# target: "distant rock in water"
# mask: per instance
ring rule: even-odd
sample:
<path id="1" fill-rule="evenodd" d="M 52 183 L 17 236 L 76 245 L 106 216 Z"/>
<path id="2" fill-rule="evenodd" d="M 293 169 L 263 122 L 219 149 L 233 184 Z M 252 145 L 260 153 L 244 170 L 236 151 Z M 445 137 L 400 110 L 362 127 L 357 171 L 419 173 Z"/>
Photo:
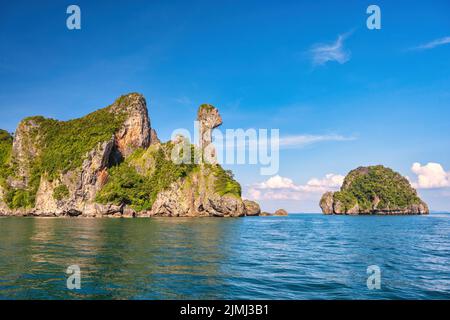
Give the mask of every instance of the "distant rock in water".
<path id="1" fill-rule="evenodd" d="M 259 216 L 261 213 L 260 205 L 257 203 L 253 201 L 248 200 L 244 200 L 243 203 L 244 203 L 245 211 L 246 216 Z"/>
<path id="2" fill-rule="evenodd" d="M 241 187 L 231 172 L 223 169 L 220 165 L 205 161 L 194 161 L 198 154 L 207 151 L 210 159 L 216 157 L 211 140 L 212 130 L 222 123 L 218 110 L 210 105 L 203 105 L 199 108 L 198 117 L 201 123 L 201 147 L 193 146 L 184 138 L 163 143 L 159 140 L 156 132 L 151 126 L 145 98 L 136 92 L 119 97 L 113 104 L 81 118 L 63 122 L 38 116 L 24 119 L 19 125 L 13 137 L 5 131 L 0 130 L 0 215 L 35 216 L 101 217 L 201 216 L 234 217 L 260 214 L 259 205 L 241 200 Z M 174 154 L 187 159 L 181 163 L 174 163 L 173 158 Z"/>
<path id="3" fill-rule="evenodd" d="M 278 209 L 280 210 L 275 211 L 274 216 L 288 216 L 288 212 L 287 211 L 283 209 Z"/>
<path id="4" fill-rule="evenodd" d="M 381 165 L 376 166 L 360 167 L 351 171 L 346 177 L 340 191 L 336 192 L 326 192 L 322 197 L 320 201 L 320 206 L 324 214 L 338 214 L 357 215 L 368 214 L 391 215 L 405 215 L 428 214 L 429 210 L 427 204 L 418 197 L 416 190 L 412 187 L 407 179 L 391 169 L 385 167 Z"/>

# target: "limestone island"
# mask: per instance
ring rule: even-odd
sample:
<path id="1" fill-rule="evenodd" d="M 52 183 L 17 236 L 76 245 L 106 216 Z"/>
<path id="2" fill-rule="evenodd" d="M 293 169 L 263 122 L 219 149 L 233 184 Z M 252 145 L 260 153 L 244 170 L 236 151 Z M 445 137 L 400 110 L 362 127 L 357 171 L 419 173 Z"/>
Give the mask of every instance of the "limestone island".
<path id="1" fill-rule="evenodd" d="M 320 201 L 320 206 L 324 214 L 353 215 L 414 215 L 429 214 L 428 205 L 419 198 L 416 191 L 411 185 L 409 181 L 398 173 L 381 165 L 376 166 L 360 167 L 351 171 L 345 178 L 340 191 L 336 192 L 328 192 L 323 195 Z"/>
<path id="2" fill-rule="evenodd" d="M 136 92 L 119 97 L 113 104 L 81 118 L 63 122 L 38 116 L 27 118 L 20 122 L 14 136 L 3 130 L 0 131 L 0 216 L 78 217 L 150 217 L 157 216 L 180 217 L 195 217 L 199 216 L 230 217 L 253 216 L 261 214 L 259 205 L 251 201 L 243 201 L 241 197 L 241 187 L 232 174 L 213 161 L 204 161 L 202 157 L 214 160 L 215 154 L 211 138 L 211 131 L 223 123 L 217 108 L 207 104 L 200 106 L 197 119 L 200 124 L 200 146 L 192 145 L 183 136 L 163 144 L 158 138 L 155 130 L 151 127 L 145 98 Z M 172 155 L 180 149 L 183 157 L 188 156 L 191 161 L 175 164 Z M 200 163 L 193 160 L 200 155 Z"/>

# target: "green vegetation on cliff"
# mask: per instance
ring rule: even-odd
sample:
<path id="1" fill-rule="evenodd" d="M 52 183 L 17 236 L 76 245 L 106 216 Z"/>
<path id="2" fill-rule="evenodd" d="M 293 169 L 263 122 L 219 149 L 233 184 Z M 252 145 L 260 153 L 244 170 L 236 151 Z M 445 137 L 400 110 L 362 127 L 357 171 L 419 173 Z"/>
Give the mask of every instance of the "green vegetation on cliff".
<path id="1" fill-rule="evenodd" d="M 218 194 L 222 196 L 227 195 L 233 195 L 237 197 L 241 197 L 241 187 L 239 183 L 235 180 L 232 172 L 228 170 L 224 170 L 220 165 L 213 166 L 214 170 L 214 174 L 216 178 L 215 185 L 215 190 Z"/>
<path id="2" fill-rule="evenodd" d="M 344 212 L 358 204 L 361 211 L 368 211 L 372 210 L 374 205 L 380 209 L 388 208 L 391 210 L 407 208 L 409 205 L 422 203 L 416 192 L 411 186 L 408 180 L 395 171 L 380 165 L 375 166 L 361 167 L 350 172 L 346 177 L 340 192 L 334 193 L 334 200 L 340 202 L 344 207 Z"/>
<path id="3" fill-rule="evenodd" d="M 34 207 L 36 195 L 43 174 L 50 180 L 57 178 L 59 174 L 81 167 L 87 153 L 95 148 L 99 143 L 110 140 L 113 135 L 121 126 L 124 120 L 124 114 L 112 111 L 110 106 L 91 113 L 84 117 L 67 121 L 59 121 L 38 116 L 25 118 L 22 122 L 29 129 L 29 133 L 23 137 L 25 149 L 37 149 L 36 157 L 28 159 L 28 168 L 29 176 L 27 187 L 23 189 L 16 189 L 2 184 L 6 192 L 4 199 L 9 208 L 13 209 Z M 0 164 L 2 168 L 1 181 L 5 180 L 7 176 L 16 177 L 16 167 L 14 163 L 3 163 L 2 158 L 9 160 L 9 153 L 3 151 L 3 139 L 10 141 L 4 133 L 0 133 L 2 140 L 0 144 Z M 123 96 L 116 100 L 115 105 L 121 107 L 128 103 L 128 96 Z M 56 193 L 57 197 L 64 196 L 65 191 Z"/>
<path id="4" fill-rule="evenodd" d="M 200 170 L 200 165 L 194 164 L 194 155 L 197 151 L 193 145 L 190 146 L 191 150 L 191 164 L 177 164 L 172 161 L 171 156 L 174 146 L 173 142 L 168 142 L 163 144 L 152 146 L 146 150 L 138 149 L 122 163 L 109 169 L 109 177 L 107 182 L 99 192 L 96 197 L 96 201 L 103 204 L 111 203 L 117 205 L 125 204 L 130 206 L 137 211 L 143 211 L 151 209 L 159 193 L 169 188 L 171 184 L 183 178 L 186 186 L 192 181 L 192 174 Z M 205 164 L 206 174 L 211 174 L 214 178 L 214 191 L 221 196 L 228 195 L 241 196 L 241 188 L 238 182 L 235 181 L 231 172 L 225 170 L 219 165 L 213 165 Z M 182 148 L 179 153 L 182 155 Z"/>
<path id="5" fill-rule="evenodd" d="M 347 212 L 348 211 L 355 207 L 356 204 L 358 204 L 358 200 L 351 191 L 339 191 L 334 193 L 333 198 L 334 196 L 334 201 L 338 202 L 342 204 L 342 209 Z"/>
<path id="6" fill-rule="evenodd" d="M 127 162 L 124 162 L 119 165 L 112 167 L 109 171 L 109 175 L 108 182 L 96 196 L 96 201 L 104 204 L 111 203 L 117 205 L 125 204 L 130 205 L 137 211 L 150 209 L 152 204 L 150 193 L 152 187 L 149 183 L 149 180 L 145 177 L 137 173 L 134 167 L 130 166 Z"/>
<path id="7" fill-rule="evenodd" d="M 30 172 L 27 185 L 25 188 L 14 188 L 5 183 L 1 185 L 5 189 L 5 193 L 3 201 L 7 204 L 9 208 L 13 209 L 26 208 L 28 209 L 34 207 L 37 191 L 38 191 L 41 179 L 41 169 L 39 165 L 38 159 L 34 159 L 30 161 Z M 16 173 L 16 164 L 14 163 L 5 165 L 6 171 L 6 177 L 12 177 L 17 178 Z"/>
<path id="8" fill-rule="evenodd" d="M 212 111 L 215 107 L 209 104 L 204 104 L 200 105 L 200 106 L 198 110 L 198 115 L 199 115 L 203 112 L 207 112 Z"/>
<path id="9" fill-rule="evenodd" d="M 59 201 L 69 196 L 69 190 L 67 186 L 63 184 L 56 187 L 53 192 L 53 197 L 58 201 Z"/>
<path id="10" fill-rule="evenodd" d="M 0 130 L 0 186 L 5 190 L 4 198 L 2 199 L 11 209 L 24 208 L 30 208 L 34 203 L 35 194 L 37 191 L 36 185 L 38 185 L 39 181 L 32 177 L 30 181 L 31 186 L 30 190 L 20 189 L 13 189 L 8 186 L 6 182 L 9 176 L 14 175 L 14 166 L 10 164 L 13 141 L 13 137 L 7 132 L 3 130 Z"/>
<path id="11" fill-rule="evenodd" d="M 46 172 L 50 178 L 54 178 L 60 173 L 75 169 L 81 166 L 85 156 L 88 152 L 95 148 L 99 143 L 110 140 L 113 134 L 119 129 L 123 122 L 123 118 L 120 115 L 110 112 L 109 108 L 105 108 L 99 110 L 84 117 L 64 122 L 38 117 L 32 118 L 39 126 L 35 133 L 39 135 L 39 140 L 41 151 L 39 165 L 42 173 Z"/>
<path id="12" fill-rule="evenodd" d="M 129 205 L 136 211 L 150 210 L 158 194 L 162 191 L 167 189 L 174 182 L 181 178 L 186 178 L 192 171 L 196 169 L 197 165 L 193 164 L 176 164 L 170 159 L 173 148 L 173 144 L 169 142 L 156 147 L 151 147 L 147 150 L 139 149 L 125 161 L 109 170 L 109 176 L 108 181 L 96 197 L 96 201 L 103 204 L 112 203 L 116 205 L 125 204 Z"/>
<path id="13" fill-rule="evenodd" d="M 2 166 L 7 162 L 8 162 L 10 157 L 12 148 L 13 138 L 7 131 L 3 130 L 0 129 L 0 166 Z"/>
<path id="14" fill-rule="evenodd" d="M 4 187 L 6 178 L 10 174 L 10 170 L 8 165 L 6 164 L 9 162 L 11 154 L 13 141 L 13 137 L 6 131 L 0 129 L 0 186 Z"/>

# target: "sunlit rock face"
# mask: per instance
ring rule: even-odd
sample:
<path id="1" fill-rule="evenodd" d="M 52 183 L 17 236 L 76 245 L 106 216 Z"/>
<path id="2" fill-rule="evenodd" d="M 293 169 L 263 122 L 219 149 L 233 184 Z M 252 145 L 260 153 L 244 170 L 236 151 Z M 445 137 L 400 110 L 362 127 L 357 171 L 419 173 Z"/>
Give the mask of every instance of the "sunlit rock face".
<path id="1" fill-rule="evenodd" d="M 259 216 L 261 213 L 261 209 L 259 204 L 254 201 L 246 200 L 244 200 L 243 203 L 244 203 L 245 211 L 246 216 Z"/>
<path id="2" fill-rule="evenodd" d="M 204 104 L 199 107 L 197 120 L 199 121 L 200 139 L 200 148 L 203 153 L 203 158 L 206 162 L 211 163 L 216 163 L 216 151 L 212 142 L 212 133 L 213 129 L 219 127 L 222 123 L 222 119 L 219 113 L 218 109 L 211 105 L 207 104 Z"/>
<path id="3" fill-rule="evenodd" d="M 132 94 L 127 96 L 125 102 L 113 104 L 110 111 L 119 115 L 124 113 L 127 114 L 119 131 L 115 133 L 115 146 L 123 157 L 127 157 L 138 148 L 146 148 L 151 144 L 152 132 L 154 139 L 157 139 L 155 131 L 151 129 L 146 102 L 145 98 L 141 95 L 137 94 Z"/>
<path id="4" fill-rule="evenodd" d="M 274 216 L 288 216 L 288 212 L 284 209 L 279 209 L 275 211 Z"/>

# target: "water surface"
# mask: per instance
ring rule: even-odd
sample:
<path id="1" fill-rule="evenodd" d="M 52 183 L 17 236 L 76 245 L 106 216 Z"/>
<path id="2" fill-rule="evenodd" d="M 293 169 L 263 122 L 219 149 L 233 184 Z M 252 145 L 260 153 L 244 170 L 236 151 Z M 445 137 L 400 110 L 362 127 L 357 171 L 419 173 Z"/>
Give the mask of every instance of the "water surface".
<path id="1" fill-rule="evenodd" d="M 91 219 L 0 218 L 0 299 L 6 299 L 414 299 L 450 299 L 450 214 L 436 214 L 428 216 L 355 217 L 300 214 L 287 217 L 253 217 L 234 219 L 207 218 Z M 81 290 L 68 290 L 66 286 L 66 268 L 75 264 L 81 267 Z M 381 290 L 368 290 L 366 283 L 367 277 L 366 270 L 369 265 L 378 265 L 381 269 Z"/>

